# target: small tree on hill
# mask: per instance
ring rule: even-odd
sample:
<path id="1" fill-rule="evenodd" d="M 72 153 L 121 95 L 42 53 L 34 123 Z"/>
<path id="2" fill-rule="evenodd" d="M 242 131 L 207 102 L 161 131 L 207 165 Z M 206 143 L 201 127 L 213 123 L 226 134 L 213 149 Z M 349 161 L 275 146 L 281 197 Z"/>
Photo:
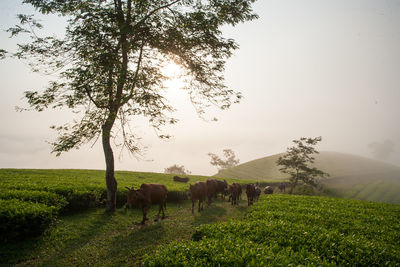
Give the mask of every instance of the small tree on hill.
<path id="1" fill-rule="evenodd" d="M 186 90 L 200 115 L 210 103 L 222 109 L 226 109 L 240 100 L 241 95 L 226 87 L 224 83 L 224 71 L 226 61 L 238 47 L 234 40 L 222 36 L 221 26 L 233 25 L 258 18 L 252 9 L 253 0 L 109 0 L 22 0 L 43 14 L 51 14 L 67 17 L 67 24 L 64 37 L 59 38 L 52 36 L 42 37 L 38 31 L 42 26 L 30 15 L 17 15 L 21 23 L 8 30 L 12 36 L 27 34 L 31 38 L 28 43 L 20 44 L 15 54 L 0 49 L 0 58 L 10 55 L 20 59 L 29 60 L 34 71 L 44 71 L 57 76 L 44 91 L 26 91 L 25 96 L 31 108 L 38 111 L 50 108 L 69 108 L 79 117 L 70 124 L 52 127 L 59 133 L 58 137 L 52 144 L 54 153 L 59 154 L 81 146 L 101 136 L 106 166 L 107 210 L 116 210 L 117 182 L 114 173 L 114 157 L 110 139 L 120 136 L 122 145 L 133 153 L 138 153 L 139 149 L 136 136 L 129 127 L 129 120 L 139 115 L 147 117 L 151 126 L 158 130 L 163 126 L 178 121 L 169 115 L 174 109 L 165 98 L 163 81 L 167 79 L 163 74 L 163 66 L 173 61 L 182 68 L 187 82 Z M 160 134 L 161 139 L 169 136 Z"/>
<path id="2" fill-rule="evenodd" d="M 176 164 L 164 169 L 164 173 L 169 174 L 182 174 L 182 175 L 186 174 L 190 174 L 191 172 L 185 169 L 184 165 L 180 166 Z"/>
<path id="3" fill-rule="evenodd" d="M 212 153 L 208 153 L 208 154 L 211 158 L 211 162 L 210 160 L 211 165 L 215 166 L 217 167 L 219 171 L 233 167 L 237 165 L 240 161 L 239 159 L 236 159 L 236 156 L 233 150 L 229 149 L 224 149 L 223 152 L 225 159 L 225 160 L 222 159 L 218 156 Z"/>
<path id="4" fill-rule="evenodd" d="M 277 162 L 276 162 L 278 166 L 281 166 L 280 170 L 284 173 L 289 174 L 290 178 L 289 182 L 291 186 L 290 194 L 291 194 L 300 181 L 313 186 L 317 186 L 316 179 L 321 178 L 330 175 L 314 167 L 309 166 L 314 163 L 315 159 L 312 155 L 319 153 L 314 147 L 314 146 L 323 139 L 321 137 L 311 138 L 307 138 L 303 137 L 299 140 L 293 140 L 295 146 L 288 148 L 286 153 L 282 156 L 278 158 Z"/>

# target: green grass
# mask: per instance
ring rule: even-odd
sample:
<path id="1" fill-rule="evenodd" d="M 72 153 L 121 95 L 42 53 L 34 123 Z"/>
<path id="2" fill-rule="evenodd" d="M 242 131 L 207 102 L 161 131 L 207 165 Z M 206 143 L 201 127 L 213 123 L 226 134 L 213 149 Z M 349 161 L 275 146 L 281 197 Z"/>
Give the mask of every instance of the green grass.
<path id="1" fill-rule="evenodd" d="M 54 169 L 0 169 L 0 186 L 3 188 L 29 190 L 34 190 L 55 191 L 60 188 L 69 188 L 77 191 L 82 190 L 101 189 L 105 189 L 105 171 L 100 170 Z M 169 191 L 187 191 L 190 184 L 199 181 L 204 181 L 209 178 L 208 176 L 184 175 L 189 178 L 189 183 L 173 182 L 173 174 L 166 174 L 142 172 L 116 171 L 115 176 L 118 183 L 119 190 L 126 191 L 125 186 L 137 188 L 143 183 L 161 183 L 165 185 Z M 231 178 L 227 179 L 228 183 L 237 182 L 244 182 L 240 180 Z"/>
<path id="2" fill-rule="evenodd" d="M 145 266 L 294 266 L 302 265 L 337 266 L 400 266 L 400 206 L 380 203 L 347 200 L 324 197 L 316 197 L 281 195 L 262 196 L 262 200 L 249 209 L 245 217 L 214 224 L 201 226 L 193 236 L 193 241 L 174 243 L 160 248 L 155 255 L 150 255 L 145 258 Z"/>

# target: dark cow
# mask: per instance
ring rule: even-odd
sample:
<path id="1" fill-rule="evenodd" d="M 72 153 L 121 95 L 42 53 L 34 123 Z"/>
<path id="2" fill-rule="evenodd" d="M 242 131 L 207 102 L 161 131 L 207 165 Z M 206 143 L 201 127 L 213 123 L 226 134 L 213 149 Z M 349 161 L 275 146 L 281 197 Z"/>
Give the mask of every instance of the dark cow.
<path id="1" fill-rule="evenodd" d="M 241 200 L 242 190 L 242 186 L 238 183 L 234 182 L 233 185 L 235 185 L 237 189 L 238 199 L 239 200 Z"/>
<path id="2" fill-rule="evenodd" d="M 217 197 L 217 194 L 220 193 L 221 195 L 221 199 L 225 199 L 225 192 L 228 186 L 226 181 L 225 180 L 223 181 L 216 180 L 216 196 L 214 197 Z"/>
<path id="3" fill-rule="evenodd" d="M 283 182 L 278 185 L 278 190 L 279 188 L 280 192 L 285 192 L 286 187 L 286 183 Z"/>
<path id="4" fill-rule="evenodd" d="M 273 190 L 274 191 L 272 187 L 270 186 L 266 186 L 263 191 L 265 195 L 266 194 L 273 194 Z"/>
<path id="5" fill-rule="evenodd" d="M 127 201 L 126 206 L 132 207 L 132 205 L 138 206 L 142 209 L 143 217 L 141 224 L 145 224 L 145 221 L 149 219 L 146 216 L 147 212 L 150 208 L 152 204 L 159 204 L 159 210 L 157 215 L 154 221 L 158 221 L 160 213 L 162 211 L 162 219 L 166 218 L 165 217 L 164 209 L 166 209 L 167 188 L 161 184 L 142 184 L 140 189 L 136 190 L 132 187 L 133 188 L 126 187 L 129 191 L 127 197 Z"/>
<path id="6" fill-rule="evenodd" d="M 254 201 L 256 193 L 255 185 L 251 184 L 247 184 L 246 189 L 246 193 L 248 201 L 248 206 L 252 205 Z"/>
<path id="7" fill-rule="evenodd" d="M 240 197 L 241 191 L 241 185 L 237 183 L 233 183 L 233 184 L 228 186 L 228 190 L 230 200 L 232 205 L 238 205 L 239 195 Z"/>
<path id="8" fill-rule="evenodd" d="M 187 183 L 189 180 L 189 178 L 185 177 L 183 178 L 178 176 L 174 176 L 173 179 L 174 181 L 179 182 Z"/>
<path id="9" fill-rule="evenodd" d="M 197 199 L 199 202 L 198 207 L 198 211 L 199 213 L 202 209 L 203 211 L 203 201 L 205 201 L 207 197 L 207 186 L 205 182 L 197 182 L 193 185 L 190 185 L 189 190 L 189 197 L 191 198 L 192 202 L 192 215 L 194 212 L 194 204 Z"/>
<path id="10" fill-rule="evenodd" d="M 215 179 L 208 179 L 206 180 L 207 190 L 207 194 L 208 200 L 207 202 L 208 206 L 210 205 L 212 201 L 212 197 L 214 197 L 216 195 L 217 183 Z"/>
<path id="11" fill-rule="evenodd" d="M 259 186 L 257 184 L 255 187 L 255 199 L 257 202 L 261 194 L 261 190 Z"/>

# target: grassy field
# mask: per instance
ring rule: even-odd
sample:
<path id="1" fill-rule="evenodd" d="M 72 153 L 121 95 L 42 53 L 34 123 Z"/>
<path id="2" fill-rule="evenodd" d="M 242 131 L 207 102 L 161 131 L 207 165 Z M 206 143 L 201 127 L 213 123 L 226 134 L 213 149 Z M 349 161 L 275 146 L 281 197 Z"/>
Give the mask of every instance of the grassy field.
<path id="1" fill-rule="evenodd" d="M 0 218 L 0 230 L 8 231 L 4 226 L 23 231 L 35 224 L 47 223 L 41 232 L 42 227 L 35 229 L 36 236 L 13 239 L 0 239 L 0 266 L 137 266 L 143 264 L 149 266 L 228 266 L 255 266 L 300 264 L 329 265 L 360 265 L 364 266 L 379 265 L 398 266 L 400 259 L 400 205 L 396 205 L 322 197 L 291 196 L 284 194 L 262 195 L 261 200 L 248 209 L 245 193 L 239 206 L 233 206 L 227 201 L 218 200 L 201 213 L 191 214 L 191 202 L 187 201 L 167 203 L 166 220 L 156 223 L 150 220 L 145 227 L 140 225 L 142 214 L 138 209 L 119 208 L 115 213 L 105 213 L 104 209 L 84 205 L 84 209 L 62 211 L 61 207 L 69 201 L 85 202 L 91 200 L 90 196 L 97 190 L 104 191 L 104 172 L 88 170 L 27 170 L 1 169 L 0 174 L 1 197 Z M 186 190 L 189 185 L 173 182 L 171 175 L 148 173 L 116 172 L 120 190 L 125 186 L 138 186 L 144 182 L 163 182 L 172 190 Z M 375 191 L 367 185 L 353 194 L 369 191 L 372 196 Z M 149 219 L 155 218 L 157 207 L 151 207 Z M 190 176 L 190 183 L 208 177 Z M 386 183 L 375 183 L 373 189 Z M 14 224 L 20 224 L 20 228 L 12 228 Z M 237 180 L 229 179 L 229 183 Z"/>
<path id="2" fill-rule="evenodd" d="M 105 171 L 99 170 L 57 169 L 0 169 L 0 185 L 2 188 L 17 189 L 21 189 L 53 191 L 59 188 L 71 188 L 76 191 L 81 190 L 99 189 L 97 188 L 105 189 Z M 190 178 L 187 183 L 173 182 L 173 174 L 167 174 L 143 172 L 120 171 L 116 171 L 115 174 L 118 184 L 119 190 L 126 191 L 125 186 L 139 188 L 142 183 L 160 183 L 165 184 L 169 191 L 188 191 L 189 185 L 198 181 L 204 181 L 210 177 L 205 176 L 191 175 L 183 176 Z M 243 181 L 239 179 L 231 178 L 226 178 L 228 183 L 237 182 L 243 183 L 248 182 L 256 182 L 256 180 Z"/>
<path id="3" fill-rule="evenodd" d="M 191 203 L 186 202 L 168 204 L 166 212 L 167 218 L 159 223 L 148 221 L 146 226 L 139 225 L 142 215 L 138 209 L 119 209 L 113 214 L 104 213 L 104 209 L 93 209 L 75 214 L 63 215 L 58 218 L 54 225 L 50 228 L 40 237 L 18 242 L 10 242 L 0 245 L 0 265 L 35 266 L 137 266 L 146 255 L 152 255 L 160 246 L 176 242 L 189 241 L 197 226 L 218 222 L 238 217 L 246 210 L 246 201 L 242 200 L 239 207 L 233 207 L 227 202 L 218 201 L 200 213 L 191 214 Z M 157 208 L 153 206 L 150 211 L 149 218 L 155 218 Z"/>

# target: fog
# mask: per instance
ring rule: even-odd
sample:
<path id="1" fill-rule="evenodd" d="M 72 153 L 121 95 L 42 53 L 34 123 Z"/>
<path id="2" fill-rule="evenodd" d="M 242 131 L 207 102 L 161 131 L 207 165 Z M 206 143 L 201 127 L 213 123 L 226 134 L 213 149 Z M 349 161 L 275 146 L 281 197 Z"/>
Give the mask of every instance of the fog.
<path id="1" fill-rule="evenodd" d="M 163 172 L 164 168 L 176 164 L 183 165 L 194 174 L 211 175 L 218 171 L 210 163 L 209 152 L 222 155 L 222 149 L 229 148 L 233 150 L 242 163 L 251 160 L 285 151 L 294 138 L 322 136 L 322 141 L 316 149 L 343 152 L 376 158 L 376 148 L 390 142 L 390 152 L 380 159 L 400 166 L 400 128 L 399 123 L 400 101 L 400 0 L 336 0 L 332 1 L 314 0 L 291 1 L 287 0 L 260 0 L 253 6 L 261 18 L 252 22 L 223 29 L 225 36 L 236 40 L 240 47 L 228 61 L 225 75 L 227 86 L 244 94 L 242 102 L 225 111 L 210 109 L 203 119 L 199 118 L 185 93 L 179 89 L 179 83 L 171 82 L 168 91 L 170 102 L 177 110 L 174 115 L 179 121 L 177 125 L 165 127 L 164 132 L 174 136 L 170 141 L 159 140 L 144 118 L 133 121 L 132 128 L 142 138 L 141 143 L 147 148 L 140 157 L 134 157 L 115 149 L 116 169 L 138 171 Z M 22 97 L 24 91 L 44 88 L 48 80 L 53 78 L 30 72 L 26 62 L 7 59 L 0 61 L 0 78 L 1 82 L 0 99 L 0 168 L 71 168 L 104 169 L 105 165 L 100 142 L 55 157 L 48 142 L 54 140 L 55 134 L 48 126 L 72 121 L 72 115 L 68 111 L 16 112 L 15 106 L 27 106 Z M 2 0 L 0 4 L 0 24 L 3 30 L 16 24 L 15 13 L 31 11 L 26 7 L 21 7 L 20 1 Z M 63 27 L 62 19 L 42 17 L 47 32 L 61 34 Z M 8 39 L 9 34 L 4 31 L 0 32 L 0 48 L 14 50 L 19 39 Z M 211 121 L 214 117 L 218 118 L 217 122 Z M 377 144 L 374 149 L 370 144 Z"/>

